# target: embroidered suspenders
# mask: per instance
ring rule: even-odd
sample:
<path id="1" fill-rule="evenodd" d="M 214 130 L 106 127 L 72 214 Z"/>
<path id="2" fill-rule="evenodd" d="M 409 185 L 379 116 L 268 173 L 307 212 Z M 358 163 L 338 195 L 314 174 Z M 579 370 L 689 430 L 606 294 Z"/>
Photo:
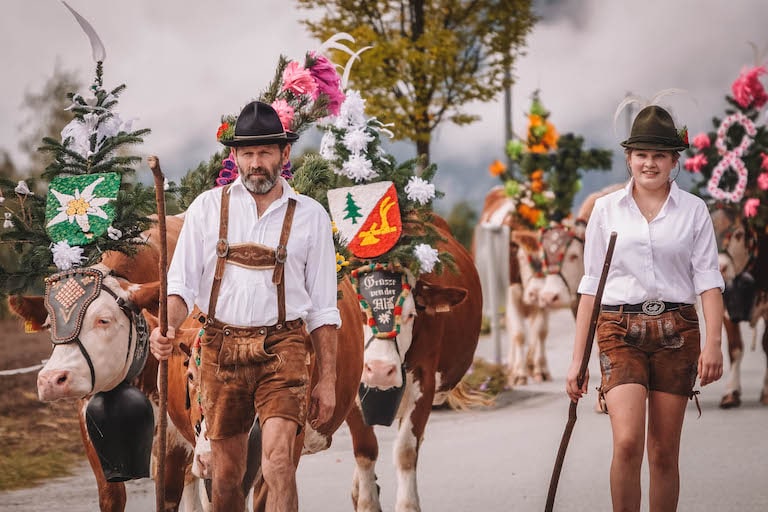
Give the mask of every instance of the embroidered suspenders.
<path id="1" fill-rule="evenodd" d="M 272 281 L 277 287 L 278 313 L 278 325 L 285 324 L 286 319 L 284 267 L 287 256 L 287 245 L 297 201 L 293 198 L 289 198 L 278 246 L 274 249 L 262 244 L 253 243 L 229 244 L 227 240 L 230 202 L 229 185 L 222 189 L 222 196 L 220 214 L 219 238 L 216 245 L 217 260 L 208 308 L 207 324 L 213 323 L 215 319 L 215 312 L 223 274 L 227 262 L 240 266 L 256 270 L 274 269 Z"/>

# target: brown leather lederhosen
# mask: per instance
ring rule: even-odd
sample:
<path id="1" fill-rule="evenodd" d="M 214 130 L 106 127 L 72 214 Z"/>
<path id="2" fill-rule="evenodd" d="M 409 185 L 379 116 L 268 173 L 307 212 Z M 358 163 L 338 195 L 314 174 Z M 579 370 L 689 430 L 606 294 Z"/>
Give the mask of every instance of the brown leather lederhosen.
<path id="1" fill-rule="evenodd" d="M 205 334 L 201 342 L 201 389 L 203 406 L 208 425 L 209 439 L 220 439 L 248 431 L 254 419 L 254 405 L 260 421 L 276 416 L 291 419 L 301 426 L 306 416 L 306 386 L 308 379 L 307 356 L 307 336 L 302 319 L 286 321 L 284 264 L 287 256 L 286 248 L 297 200 L 289 199 L 278 246 L 275 250 L 262 244 L 248 243 L 230 245 L 227 240 L 229 211 L 229 187 L 225 187 L 222 192 L 219 238 L 217 245 L 217 260 L 205 326 Z M 227 262 L 254 270 L 273 269 L 273 282 L 277 287 L 278 317 L 276 325 L 251 327 L 225 324 L 215 319 L 215 311 L 224 271 Z"/>

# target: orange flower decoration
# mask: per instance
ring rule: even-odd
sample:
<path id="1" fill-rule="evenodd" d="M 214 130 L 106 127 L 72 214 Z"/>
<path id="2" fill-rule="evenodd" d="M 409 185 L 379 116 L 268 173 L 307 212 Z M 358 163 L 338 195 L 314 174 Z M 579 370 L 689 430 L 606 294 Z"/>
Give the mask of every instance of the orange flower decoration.
<path id="1" fill-rule="evenodd" d="M 540 169 L 536 169 L 531 175 L 531 179 L 535 181 L 539 181 L 543 179 L 544 172 Z"/>
<path id="2" fill-rule="evenodd" d="M 547 122 L 546 125 L 547 129 L 543 137 L 542 142 L 543 145 L 549 148 L 549 150 L 555 150 L 557 146 L 557 142 L 559 138 L 559 135 L 556 130 L 553 124 Z"/>
<path id="3" fill-rule="evenodd" d="M 532 181 L 530 187 L 532 192 L 537 193 L 541 193 L 544 189 L 544 185 L 543 181 L 539 180 L 534 180 L 536 181 Z"/>
<path id="4" fill-rule="evenodd" d="M 532 208 L 525 204 L 520 203 L 522 204 L 518 205 L 517 211 L 519 215 L 532 225 L 536 225 L 538 222 L 541 215 L 541 211 L 535 208 Z"/>
<path id="5" fill-rule="evenodd" d="M 498 160 L 494 160 L 489 166 L 489 171 L 491 175 L 495 177 L 499 176 L 505 172 L 507 168 L 505 164 Z"/>

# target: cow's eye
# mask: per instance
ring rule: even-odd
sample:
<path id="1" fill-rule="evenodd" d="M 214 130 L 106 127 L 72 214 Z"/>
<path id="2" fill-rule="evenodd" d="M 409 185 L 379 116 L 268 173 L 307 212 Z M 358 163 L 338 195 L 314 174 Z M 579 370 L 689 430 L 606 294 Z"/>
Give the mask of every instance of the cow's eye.
<path id="1" fill-rule="evenodd" d="M 98 324 L 102 326 L 105 326 L 110 324 L 110 320 L 105 318 L 99 318 L 97 321 Z"/>
<path id="2" fill-rule="evenodd" d="M 576 261 L 578 258 L 578 254 L 571 254 L 568 259 L 569 259 L 570 262 Z"/>

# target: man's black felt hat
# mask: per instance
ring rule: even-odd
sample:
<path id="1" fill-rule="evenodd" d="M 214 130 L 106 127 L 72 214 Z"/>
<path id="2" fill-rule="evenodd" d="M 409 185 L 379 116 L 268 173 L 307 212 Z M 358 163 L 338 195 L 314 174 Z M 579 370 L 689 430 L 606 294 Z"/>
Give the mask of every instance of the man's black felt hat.
<path id="1" fill-rule="evenodd" d="M 220 142 L 227 146 L 236 147 L 291 143 L 298 139 L 298 134 L 285 130 L 277 113 L 271 105 L 258 101 L 253 101 L 243 108 L 235 124 L 234 135 L 233 139 L 224 139 Z"/>

